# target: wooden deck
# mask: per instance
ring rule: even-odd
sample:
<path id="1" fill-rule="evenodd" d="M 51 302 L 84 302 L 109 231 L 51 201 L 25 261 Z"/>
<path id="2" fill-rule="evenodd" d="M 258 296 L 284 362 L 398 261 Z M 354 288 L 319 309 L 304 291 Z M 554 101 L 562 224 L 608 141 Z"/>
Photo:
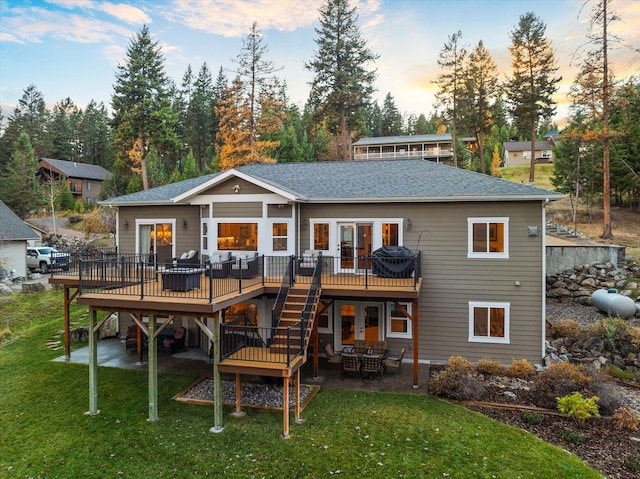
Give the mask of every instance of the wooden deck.
<path id="1" fill-rule="evenodd" d="M 282 278 L 274 277 L 258 277 L 240 280 L 232 278 L 209 278 L 205 273 L 200 276 L 200 287 L 185 291 L 163 290 L 161 274 L 157 274 L 157 279 L 148 281 L 143 284 L 130 283 L 121 287 L 120 283 L 103 281 L 94 288 L 82 291 L 77 297 L 77 302 L 105 311 L 162 312 L 173 314 L 179 313 L 204 316 L 210 315 L 237 303 L 265 294 L 277 294 Z M 371 275 L 340 274 L 323 274 L 321 279 L 323 296 L 342 297 L 380 298 L 407 300 L 418 298 L 422 284 L 422 277 L 415 283 L 414 278 L 391 279 Z M 50 283 L 62 285 L 66 288 L 80 288 L 79 276 L 75 275 L 55 275 L 50 278 Z M 296 276 L 296 285 L 303 286 L 310 283 L 310 276 Z"/>
<path id="2" fill-rule="evenodd" d="M 291 377 L 306 361 L 304 356 L 298 355 L 289 355 L 289 361 L 287 364 L 287 354 L 283 353 L 273 353 L 266 348 L 252 347 L 245 347 L 235 352 L 231 355 L 221 360 L 219 367 L 220 372 L 245 374 L 252 375 L 278 377 Z M 260 361 L 255 360 L 260 357 Z"/>

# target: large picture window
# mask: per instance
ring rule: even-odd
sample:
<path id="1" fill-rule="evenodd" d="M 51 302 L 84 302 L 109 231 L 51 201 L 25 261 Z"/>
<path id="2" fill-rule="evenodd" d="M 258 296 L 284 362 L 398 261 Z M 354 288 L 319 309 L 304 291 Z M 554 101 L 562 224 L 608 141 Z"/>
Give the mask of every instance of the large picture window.
<path id="1" fill-rule="evenodd" d="M 387 303 L 387 309 L 386 336 L 392 338 L 412 338 L 412 327 L 411 322 L 401 310 L 396 303 L 390 303 Z M 413 314 L 413 303 L 397 303 L 412 316 Z"/>
<path id="2" fill-rule="evenodd" d="M 468 258 L 508 258 L 508 230 L 509 218 L 468 218 Z"/>
<path id="3" fill-rule="evenodd" d="M 469 302 L 469 341 L 474 342 L 505 343 L 509 343 L 509 327 L 510 307 L 510 303 L 474 302 Z"/>
<path id="4" fill-rule="evenodd" d="M 218 233 L 217 238 L 218 250 L 257 251 L 258 237 L 258 227 L 257 223 L 218 223 Z"/>

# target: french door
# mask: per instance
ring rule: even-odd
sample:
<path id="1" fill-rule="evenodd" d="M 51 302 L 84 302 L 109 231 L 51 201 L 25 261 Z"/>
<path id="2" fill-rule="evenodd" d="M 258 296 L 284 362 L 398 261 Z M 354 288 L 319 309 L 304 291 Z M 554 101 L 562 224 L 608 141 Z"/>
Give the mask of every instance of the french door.
<path id="1" fill-rule="evenodd" d="M 383 330 L 382 323 L 382 303 L 336 302 L 338 323 L 334 331 L 340 331 L 336 346 L 340 350 L 344 348 L 353 346 L 356 339 L 366 339 L 371 346 L 372 341 L 382 339 Z"/>
<path id="2" fill-rule="evenodd" d="M 371 269 L 371 263 L 370 258 L 372 251 L 372 241 L 373 225 L 370 223 L 351 223 L 338 223 L 338 250 L 339 256 L 338 272 L 343 273 L 350 273 L 362 272 L 367 269 Z"/>

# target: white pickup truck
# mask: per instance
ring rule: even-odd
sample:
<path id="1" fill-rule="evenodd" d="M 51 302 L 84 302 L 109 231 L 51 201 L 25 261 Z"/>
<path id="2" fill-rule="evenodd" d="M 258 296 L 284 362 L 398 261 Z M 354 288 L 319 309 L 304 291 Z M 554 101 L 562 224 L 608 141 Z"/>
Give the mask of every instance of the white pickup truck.
<path id="1" fill-rule="evenodd" d="M 43 247 L 27 247 L 27 268 L 32 271 L 38 269 L 43 273 L 47 273 L 52 270 L 60 269 L 68 272 L 71 261 L 70 254 L 58 252 L 55 248 L 42 246 Z"/>

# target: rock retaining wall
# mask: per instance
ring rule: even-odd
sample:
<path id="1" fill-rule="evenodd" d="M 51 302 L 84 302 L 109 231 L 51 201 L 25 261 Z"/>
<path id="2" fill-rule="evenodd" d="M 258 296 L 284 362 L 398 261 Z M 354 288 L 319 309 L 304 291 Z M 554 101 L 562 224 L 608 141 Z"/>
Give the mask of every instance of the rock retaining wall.
<path id="1" fill-rule="evenodd" d="M 560 273 L 547 276 L 546 281 L 546 291 L 547 297 L 565 301 L 574 301 L 584 305 L 591 305 L 591 294 L 598 289 L 616 288 L 620 294 L 627 296 L 637 302 L 640 294 L 639 287 L 640 265 L 629 263 L 618 269 L 612 262 L 601 262 L 585 265 L 577 265 Z"/>

